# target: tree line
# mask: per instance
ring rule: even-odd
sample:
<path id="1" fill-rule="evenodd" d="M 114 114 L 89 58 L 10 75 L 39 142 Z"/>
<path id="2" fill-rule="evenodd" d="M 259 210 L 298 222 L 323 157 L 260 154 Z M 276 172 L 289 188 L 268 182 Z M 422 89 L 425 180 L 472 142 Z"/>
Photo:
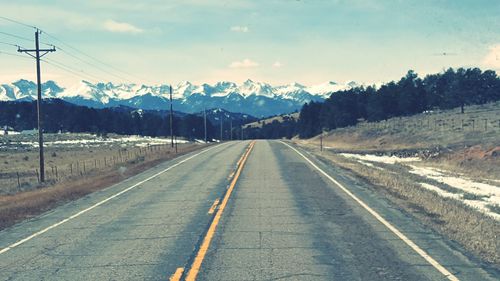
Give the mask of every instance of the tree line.
<path id="1" fill-rule="evenodd" d="M 374 86 L 358 87 L 347 90 L 332 93 L 330 97 L 323 102 L 309 102 L 302 107 L 298 121 L 288 120 L 282 124 L 276 123 L 266 124 L 259 129 L 250 129 L 254 135 L 263 138 L 283 138 L 297 135 L 302 138 L 308 138 L 319 134 L 323 131 L 355 125 L 359 122 L 365 120 L 371 122 L 385 120 L 395 117 L 414 115 L 429 110 L 460 108 L 463 113 L 465 105 L 482 104 L 500 100 L 500 80 L 495 71 L 490 70 L 482 71 L 478 68 L 456 69 L 450 68 L 441 73 L 428 75 L 421 79 L 412 69 L 398 81 L 394 81 L 384 84 L 378 88 Z"/>
<path id="2" fill-rule="evenodd" d="M 170 135 L 170 115 L 127 108 L 109 108 L 99 109 L 79 106 L 56 99 L 48 99 L 43 101 L 43 124 L 44 132 L 52 133 L 61 132 L 85 132 L 101 134 L 113 133 L 127 135 L 137 135 L 157 137 L 165 137 Z M 0 125 L 12 127 L 16 131 L 30 130 L 37 127 L 37 117 L 36 102 L 0 102 Z M 180 116 L 173 114 L 173 131 L 175 135 L 190 139 L 204 139 L 204 117 L 191 114 Z M 218 128 L 207 121 L 207 138 L 212 139 L 218 139 L 220 135 Z"/>

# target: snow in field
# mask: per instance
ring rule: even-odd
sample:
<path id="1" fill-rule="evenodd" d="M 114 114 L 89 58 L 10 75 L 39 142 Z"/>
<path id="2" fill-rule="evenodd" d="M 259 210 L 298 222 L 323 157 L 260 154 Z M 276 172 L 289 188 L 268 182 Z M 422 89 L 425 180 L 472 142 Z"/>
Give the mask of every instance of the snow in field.
<path id="1" fill-rule="evenodd" d="M 462 190 L 465 192 L 471 193 L 479 195 L 498 197 L 500 199 L 500 187 L 492 185 L 474 181 L 464 176 L 457 177 L 448 174 L 444 171 L 435 168 L 425 167 L 419 167 L 411 165 L 409 167 L 411 168 L 410 173 L 416 174 L 424 177 L 429 178 L 448 185 L 455 188 Z M 495 203 L 500 204 L 500 200 Z"/>
<path id="2" fill-rule="evenodd" d="M 463 199 L 463 194 L 449 192 L 438 187 L 427 183 L 420 183 L 421 186 L 428 190 L 436 192 L 439 196 L 447 198 L 452 198 L 460 201 L 466 205 L 476 209 L 481 212 L 487 215 L 492 217 L 497 220 L 500 220 L 500 214 L 494 212 L 489 209 L 487 205 L 495 205 L 495 200 L 490 200 L 496 196 L 492 196 L 481 200 Z M 496 197 L 497 201 L 500 197 Z"/>
<path id="3" fill-rule="evenodd" d="M 416 162 L 421 160 L 416 157 L 402 158 L 394 156 L 387 156 L 367 155 L 343 153 L 341 155 L 345 157 L 357 160 L 358 163 L 381 170 L 385 170 L 381 167 L 374 165 L 376 163 L 392 164 L 403 163 L 409 167 L 409 172 L 418 176 L 436 181 L 456 189 L 458 192 L 451 192 L 438 186 L 423 182 L 418 183 L 424 188 L 435 192 L 440 196 L 447 198 L 452 198 L 461 202 L 466 205 L 474 208 L 496 219 L 500 220 L 500 214 L 494 212 L 487 206 L 500 206 L 500 186 L 475 181 L 462 174 L 453 173 L 430 167 L 421 167 L 409 164 L 409 162 Z M 497 183 L 496 180 L 491 182 Z"/>
<path id="4" fill-rule="evenodd" d="M 171 140 L 168 138 L 157 138 L 138 136 L 125 136 L 127 137 L 109 138 L 100 138 L 96 137 L 85 139 L 84 138 L 80 139 L 65 140 L 55 141 L 47 141 L 43 143 L 47 146 L 77 146 L 86 147 L 97 146 L 105 144 L 110 144 L 127 145 L 132 144 L 138 147 L 144 147 L 152 145 L 159 145 L 170 144 Z M 24 142 L 19 142 L 19 144 L 27 146 L 38 147 L 38 142 L 35 141 L 31 142 L 22 141 Z M 180 139 L 173 141 L 179 144 L 185 143 L 189 143 L 189 141 Z"/>
<path id="5" fill-rule="evenodd" d="M 426 178 L 432 179 L 462 191 L 464 193 L 455 194 L 441 189 L 439 190 L 434 190 L 440 195 L 444 197 L 452 197 L 461 201 L 465 204 L 474 208 L 499 220 L 500 220 L 500 214 L 494 212 L 489 209 L 487 205 L 496 205 L 500 206 L 500 186 L 497 186 L 474 181 L 462 175 L 457 176 L 451 175 L 442 170 L 428 167 L 419 167 L 410 165 L 410 172 Z M 470 199 L 463 196 L 467 194 L 477 195 L 477 198 Z M 420 184 L 425 188 L 429 189 L 429 184 Z M 457 199 L 456 196 L 460 196 Z"/>
<path id="6" fill-rule="evenodd" d="M 368 154 L 365 155 L 359 154 L 342 153 L 339 155 L 341 155 L 348 158 L 355 159 L 363 161 L 377 162 L 381 163 L 390 164 L 400 163 L 411 162 L 420 161 L 420 158 L 416 157 L 409 157 L 405 158 L 394 156 L 380 156 Z"/>

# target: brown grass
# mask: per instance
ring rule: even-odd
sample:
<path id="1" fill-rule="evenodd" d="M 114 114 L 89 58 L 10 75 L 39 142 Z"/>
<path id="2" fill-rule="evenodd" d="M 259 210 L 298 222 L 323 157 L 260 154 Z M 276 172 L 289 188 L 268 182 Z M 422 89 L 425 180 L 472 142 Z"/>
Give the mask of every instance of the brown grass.
<path id="1" fill-rule="evenodd" d="M 45 161 L 46 180 L 50 183 L 72 180 L 79 176 L 85 176 L 96 171 L 111 170 L 116 166 L 125 164 L 135 159 L 156 157 L 157 154 L 175 153 L 175 149 L 171 148 L 169 143 L 164 143 L 166 139 L 143 138 L 140 142 L 121 141 L 125 136 L 112 135 L 107 139 L 101 139 L 95 136 L 87 134 L 46 134 Z M 39 165 L 38 149 L 21 143 L 36 141 L 36 136 L 10 135 L 0 137 L 0 195 L 12 194 L 31 190 L 39 187 L 37 172 Z M 112 142 L 87 145 L 79 144 L 68 144 L 60 143 L 55 145 L 50 143 L 69 141 L 90 141 L 95 140 L 116 140 Z M 159 145 L 159 141 L 164 141 Z"/>
<path id="2" fill-rule="evenodd" d="M 435 193 L 422 188 L 403 173 L 381 173 L 380 170 L 363 165 L 330 152 L 321 152 L 320 157 L 334 165 L 345 169 L 366 181 L 378 191 L 383 194 L 392 202 L 428 226 L 452 240 L 456 241 L 469 251 L 484 261 L 489 262 L 500 268 L 500 222 L 452 199 L 440 197 Z M 308 149 L 319 155 L 319 151 L 310 147 Z"/>
<path id="3" fill-rule="evenodd" d="M 284 120 L 284 118 L 289 118 L 295 120 L 297 120 L 299 118 L 299 114 L 297 111 L 296 113 L 284 114 L 277 116 L 275 116 L 265 119 L 250 123 L 244 125 L 245 127 L 250 128 L 260 128 L 265 124 L 269 124 L 273 122 L 274 121 L 283 122 Z"/>
<path id="4" fill-rule="evenodd" d="M 500 102 L 490 104 L 467 107 L 464 114 L 460 113 L 459 109 L 455 109 L 405 117 L 399 117 L 379 122 L 361 123 L 355 126 L 333 130 L 323 136 L 323 145 L 340 150 L 355 152 L 379 152 L 409 149 L 426 149 L 439 147 L 451 149 L 469 147 L 480 144 L 494 148 L 500 145 Z M 321 139 L 317 136 L 307 141 L 318 145 Z"/>
<path id="5" fill-rule="evenodd" d="M 486 179 L 500 180 L 500 146 L 496 145 L 486 145 L 480 144 L 475 146 L 451 150 L 441 154 L 437 157 L 431 159 L 427 159 L 421 163 L 425 165 L 425 166 L 438 168 L 444 170 L 452 171 L 461 173 L 473 178 L 477 181 L 483 181 Z"/>
<path id="6" fill-rule="evenodd" d="M 177 154 L 168 153 L 164 154 L 158 154 L 156 157 L 136 159 L 129 161 L 121 166 L 126 168 L 122 174 L 118 168 L 96 171 L 92 174 L 85 177 L 75 178 L 46 187 L 10 195 L 0 195 L 0 230 L 23 220 L 36 216 L 42 213 L 66 202 L 77 199 L 95 191 L 103 189 L 157 165 L 162 162 L 199 149 L 206 147 L 206 145 L 185 144 L 187 145 L 179 145 L 179 150 Z"/>

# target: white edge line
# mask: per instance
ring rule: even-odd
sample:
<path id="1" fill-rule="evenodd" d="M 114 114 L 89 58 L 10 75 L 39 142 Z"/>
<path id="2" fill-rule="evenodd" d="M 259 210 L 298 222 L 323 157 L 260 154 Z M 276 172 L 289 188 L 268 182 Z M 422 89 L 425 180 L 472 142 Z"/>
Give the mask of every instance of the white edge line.
<path id="1" fill-rule="evenodd" d="M 288 144 L 280 140 L 280 142 L 292 149 L 302 157 L 312 166 L 316 169 L 327 178 L 339 187 L 353 199 L 384 225 L 416 252 L 435 268 L 446 277 L 450 280 L 459 281 L 457 277 L 450 272 L 411 240 L 386 220 L 380 215 L 361 200 L 351 192 L 340 183 L 320 168 L 295 148 Z"/>
<path id="2" fill-rule="evenodd" d="M 73 219 L 101 205 L 116 197 L 117 197 L 154 178 L 174 168 L 191 159 L 209 151 L 215 148 L 220 146 L 220 144 L 213 147 L 206 149 L 183 160 L 147 178 L 103 200 L 73 215 L 58 222 L 35 233 L 4 248 L 0 250 L 0 255 L 30 240 L 52 229 Z"/>

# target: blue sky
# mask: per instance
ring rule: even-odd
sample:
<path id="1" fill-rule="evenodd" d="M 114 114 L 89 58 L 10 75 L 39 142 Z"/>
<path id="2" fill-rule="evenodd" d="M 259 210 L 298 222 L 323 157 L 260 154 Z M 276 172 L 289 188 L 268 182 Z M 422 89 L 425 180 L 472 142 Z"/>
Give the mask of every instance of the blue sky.
<path id="1" fill-rule="evenodd" d="M 56 60 L 79 70 L 80 76 L 68 73 L 47 64 L 43 64 L 43 79 L 53 79 L 64 85 L 69 85 L 81 79 L 119 82 L 156 83 L 176 83 L 186 80 L 199 83 L 227 80 L 239 82 L 249 79 L 267 82 L 275 85 L 296 82 L 309 85 L 330 81 L 342 82 L 352 80 L 364 83 L 384 82 L 399 78 L 412 68 L 419 74 L 436 73 L 448 67 L 475 67 L 500 70 L 500 0 L 445 1 L 292 0 L 216 1 L 188 0 L 161 1 L 111 0 L 64 1 L 60 0 L 30 1 L 14 1 L 0 0 L 0 14 L 39 27 L 48 33 L 98 59 L 132 75 L 109 70 L 115 75 L 106 74 L 60 51 L 47 55 L 48 59 Z M 0 82 L 8 82 L 19 78 L 34 79 L 34 62 L 27 59 L 0 54 Z M 0 31 L 33 38 L 32 29 L 0 19 Z M 15 43 L 27 47 L 32 43 L 0 34 L 0 42 Z M 42 42 L 65 46 L 42 34 Z M 0 51 L 16 52 L 12 46 L 0 44 Z"/>

